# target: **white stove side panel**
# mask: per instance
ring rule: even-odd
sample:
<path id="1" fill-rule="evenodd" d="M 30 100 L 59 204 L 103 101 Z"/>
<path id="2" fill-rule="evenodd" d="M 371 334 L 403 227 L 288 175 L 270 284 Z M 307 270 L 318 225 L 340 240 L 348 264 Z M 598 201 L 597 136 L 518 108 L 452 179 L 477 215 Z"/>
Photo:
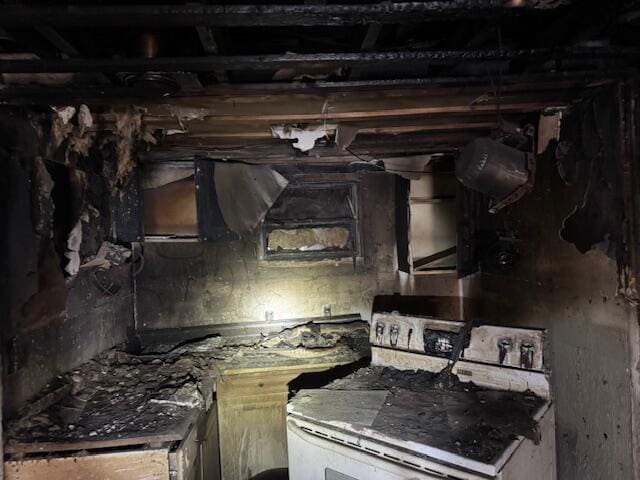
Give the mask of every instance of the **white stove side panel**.
<path id="1" fill-rule="evenodd" d="M 556 480 L 557 476 L 556 469 L 556 452 L 555 419 L 554 407 L 552 405 L 539 421 L 538 426 L 540 437 L 540 442 L 537 446 L 529 439 L 525 439 L 505 464 L 497 478 L 499 480 Z"/>

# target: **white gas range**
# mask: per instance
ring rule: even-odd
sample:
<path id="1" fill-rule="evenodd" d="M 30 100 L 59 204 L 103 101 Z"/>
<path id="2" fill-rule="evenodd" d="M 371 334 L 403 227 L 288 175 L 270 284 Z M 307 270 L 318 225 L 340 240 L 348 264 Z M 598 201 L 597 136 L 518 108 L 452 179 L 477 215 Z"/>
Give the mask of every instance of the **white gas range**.
<path id="1" fill-rule="evenodd" d="M 372 364 L 321 389 L 301 390 L 288 404 L 288 448 L 290 480 L 369 480 L 448 479 L 555 480 L 555 422 L 547 373 L 544 366 L 545 334 L 543 330 L 470 325 L 465 323 L 396 314 L 378 313 L 373 316 L 370 337 L 372 348 Z"/>

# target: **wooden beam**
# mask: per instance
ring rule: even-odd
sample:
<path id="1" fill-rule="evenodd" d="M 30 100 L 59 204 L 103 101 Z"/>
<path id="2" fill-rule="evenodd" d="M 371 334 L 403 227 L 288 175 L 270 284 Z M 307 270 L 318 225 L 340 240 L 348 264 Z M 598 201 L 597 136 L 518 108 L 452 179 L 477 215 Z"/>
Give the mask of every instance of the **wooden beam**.
<path id="1" fill-rule="evenodd" d="M 505 0 L 456 0 L 446 1 L 357 4 L 307 4 L 263 5 L 85 5 L 50 6 L 6 5 L 0 6 L 0 25 L 10 27 L 26 27 L 42 24 L 58 26 L 122 26 L 171 27 L 203 25 L 208 26 L 283 26 L 292 25 L 317 26 L 367 25 L 371 23 L 416 23 L 460 17 L 481 17 L 519 13 L 543 9 L 548 2 L 516 2 Z M 565 0 L 553 2 L 557 6 L 571 2 Z"/>
<path id="2" fill-rule="evenodd" d="M 3 60 L 0 64 L 0 73 L 47 73 L 100 72 L 104 73 L 160 71 L 165 72 L 192 71 L 213 71 L 217 69 L 236 70 L 273 70 L 286 67 L 310 65 L 361 66 L 374 65 L 378 67 L 385 66 L 401 65 L 414 62 L 435 65 L 459 64 L 461 62 L 482 62 L 494 60 L 507 61 L 517 59 L 539 59 L 560 61 L 570 59 L 606 62 L 612 62 L 616 60 L 633 61 L 640 57 L 640 49 L 634 48 L 594 47 L 570 47 L 566 48 L 510 50 L 485 50 L 417 51 L 336 53 L 253 55 L 185 57 L 123 58 L 114 59 L 106 58 L 33 59 L 25 60 Z"/>
<path id="3" fill-rule="evenodd" d="M 39 25 L 35 27 L 36 31 L 46 39 L 50 43 L 62 54 L 63 58 L 74 58 L 80 56 L 80 52 L 56 30 L 50 26 L 46 25 Z M 101 73 L 91 73 L 95 80 L 102 85 L 111 83 L 108 77 Z"/>
<path id="4" fill-rule="evenodd" d="M 196 29 L 205 53 L 209 55 L 220 55 L 221 52 L 219 44 L 216 40 L 214 31 L 212 27 L 202 25 L 198 25 Z M 214 72 L 218 80 L 222 82 L 228 82 L 229 79 L 226 70 L 215 70 Z"/>
<path id="5" fill-rule="evenodd" d="M 40 34 L 65 56 L 68 58 L 73 57 L 78 57 L 80 52 L 64 38 L 52 27 L 44 25 L 35 26 L 36 31 Z"/>
<path id="6" fill-rule="evenodd" d="M 486 89 L 494 89 L 488 76 L 458 76 L 453 77 L 411 78 L 403 79 L 381 80 L 318 81 L 311 83 L 301 82 L 243 83 L 211 85 L 198 90 L 197 94 L 203 97 L 218 96 L 272 94 L 323 94 L 347 91 L 351 92 L 376 91 L 395 89 L 420 89 L 453 87 L 463 85 L 469 87 L 482 87 Z M 88 84 L 72 84 L 59 86 L 31 85 L 0 85 L 0 99 L 4 104 L 21 105 L 33 105 L 72 101 L 89 104 L 120 105 L 139 101 L 145 98 L 159 98 L 157 94 L 144 89 L 127 86 Z M 586 70 L 539 73 L 529 73 L 525 75 L 503 75 L 501 91 L 516 89 L 533 91 L 586 88 L 593 83 L 597 85 L 614 82 L 619 78 L 628 74 L 627 70 Z M 179 98 L 193 96 L 194 91 L 179 91 L 170 98 Z"/>
<path id="7" fill-rule="evenodd" d="M 476 131 L 459 131 L 416 134 L 382 135 L 359 135 L 347 151 L 337 148 L 334 144 L 318 145 L 306 154 L 297 151 L 286 141 L 273 139 L 257 141 L 223 141 L 219 139 L 203 138 L 185 138 L 167 137 L 149 152 L 140 152 L 140 158 L 144 161 L 183 161 L 198 158 L 206 158 L 222 160 L 234 160 L 260 164 L 285 164 L 289 163 L 320 164 L 344 164 L 363 159 L 372 160 L 429 153 L 447 153 L 456 152 L 480 134 Z"/>
<path id="8" fill-rule="evenodd" d="M 500 113 L 533 112 L 552 106 L 563 106 L 578 95 L 582 90 L 563 89 L 559 90 L 528 91 L 503 89 L 502 95 L 498 97 L 485 87 L 457 87 L 407 90 L 395 89 L 380 91 L 344 92 L 313 95 L 304 94 L 282 95 L 204 96 L 168 98 L 161 101 L 135 102 L 139 106 L 145 109 L 144 121 L 148 126 L 162 128 L 181 128 L 191 122 L 208 121 L 222 123 L 280 123 L 350 121 L 368 120 L 398 117 L 413 117 L 439 115 L 488 115 L 496 113 L 499 105 Z M 112 123 L 116 120 L 114 114 L 96 114 L 94 120 L 96 124 Z"/>
<path id="9" fill-rule="evenodd" d="M 415 121 L 400 119 L 389 119 L 380 121 L 346 122 L 334 123 L 325 125 L 328 134 L 333 135 L 340 124 L 357 127 L 360 134 L 393 135 L 403 133 L 471 130 L 482 131 L 490 131 L 499 127 L 498 119 L 495 115 L 493 118 L 483 118 L 477 121 L 464 118 L 460 120 L 453 118 L 433 118 L 420 121 Z M 189 122 L 185 132 L 176 136 L 193 138 L 242 139 L 265 139 L 274 138 L 269 124 L 259 125 L 255 123 L 244 124 L 220 125 L 216 122 Z M 162 128 L 166 130 L 180 129 L 180 125 L 169 122 Z M 154 122 L 153 127 L 158 128 L 159 124 Z M 103 128 L 106 126 L 102 125 L 97 128 Z"/>
<path id="10" fill-rule="evenodd" d="M 368 52 L 374 50 L 376 44 L 379 36 L 382 30 L 383 25 L 378 23 L 371 23 L 368 28 L 364 38 L 361 44 L 360 50 L 364 52 Z M 362 72 L 360 68 L 355 68 L 351 70 L 349 77 L 352 78 L 360 78 Z"/>
<path id="11" fill-rule="evenodd" d="M 444 101 L 436 104 L 412 106 L 406 105 L 391 106 L 387 108 L 378 109 L 372 106 L 362 106 L 358 108 L 353 108 L 336 106 L 336 112 L 324 112 L 320 109 L 313 111 L 291 111 L 282 110 L 278 112 L 240 110 L 236 113 L 231 112 L 227 114 L 212 112 L 205 115 L 220 122 L 243 122 L 247 121 L 281 123 L 318 122 L 336 120 L 350 120 L 354 121 L 364 119 L 385 118 L 430 115 L 488 113 L 497 112 L 497 103 L 493 102 L 464 104 L 456 102 L 449 102 Z M 499 109 L 501 113 L 528 112 L 536 112 L 552 106 L 565 106 L 566 102 L 560 96 L 544 99 L 522 99 L 522 101 L 511 101 L 507 103 L 501 103 Z M 156 122 L 165 123 L 166 119 L 148 116 L 144 118 L 151 127 Z M 175 109 L 178 116 L 180 114 L 179 109 Z M 109 117 L 108 114 L 101 118 Z"/>

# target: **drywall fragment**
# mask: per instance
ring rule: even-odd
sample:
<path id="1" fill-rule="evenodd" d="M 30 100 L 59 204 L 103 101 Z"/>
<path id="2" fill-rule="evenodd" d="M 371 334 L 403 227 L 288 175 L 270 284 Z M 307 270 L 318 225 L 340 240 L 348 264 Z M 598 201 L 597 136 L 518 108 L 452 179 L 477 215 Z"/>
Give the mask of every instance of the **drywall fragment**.
<path id="1" fill-rule="evenodd" d="M 68 124 L 74 116 L 76 112 L 76 108 L 72 106 L 67 106 L 63 107 L 52 107 L 52 108 L 60 119 L 64 125 Z"/>
<path id="2" fill-rule="evenodd" d="M 77 134 L 73 131 L 69 138 L 69 142 L 68 151 L 72 151 L 76 153 L 85 157 L 89 156 L 89 152 L 94 143 L 95 137 L 95 132 L 82 134 Z"/>
<path id="3" fill-rule="evenodd" d="M 147 125 L 143 127 L 141 135 L 141 139 L 148 144 L 155 145 L 157 144 L 157 140 L 153 134 L 153 129 Z"/>
<path id="4" fill-rule="evenodd" d="M 50 135 L 50 151 L 52 155 L 71 133 L 73 130 L 73 125 L 68 121 L 70 120 L 69 115 L 72 111 L 75 115 L 75 107 L 66 107 L 60 112 L 56 107 L 52 107 L 55 113 L 52 119 Z"/>
<path id="5" fill-rule="evenodd" d="M 185 129 L 168 129 L 163 131 L 166 136 L 176 135 L 179 134 L 183 134 L 187 133 L 187 130 Z"/>
<path id="6" fill-rule="evenodd" d="M 359 127 L 351 125 L 343 125 L 341 124 L 337 126 L 336 131 L 335 142 L 338 147 L 343 150 L 347 149 L 355 139 L 359 131 Z"/>
<path id="7" fill-rule="evenodd" d="M 124 112 L 119 112 L 115 114 L 116 118 L 115 122 L 116 140 L 117 167 L 115 178 L 113 181 L 114 186 L 122 186 L 135 167 L 136 163 L 134 156 L 134 151 L 136 142 L 142 139 L 142 114 L 138 111 L 130 109 Z"/>
<path id="8" fill-rule="evenodd" d="M 79 218 L 77 222 L 69 234 L 67 240 L 67 250 L 64 255 L 69 261 L 65 267 L 65 271 L 72 276 L 76 275 L 79 271 L 80 263 L 79 249 L 82 242 L 82 218 Z"/>
<path id="9" fill-rule="evenodd" d="M 425 172 L 425 168 L 431 160 L 432 156 L 428 154 L 424 155 L 419 155 L 403 157 L 397 157 L 385 158 L 382 160 L 385 166 L 386 171 L 390 173 L 394 173 L 410 180 L 419 180 Z"/>
<path id="10" fill-rule="evenodd" d="M 68 144 L 64 153 L 65 161 L 68 161 L 68 156 L 69 152 L 74 152 L 85 157 L 88 156 L 90 148 L 93 146 L 96 133 L 87 131 L 93 126 L 93 118 L 88 107 L 83 104 L 77 110 L 75 106 L 51 107 L 55 113 L 52 119 L 50 149 L 50 155 L 53 155 L 63 142 L 68 138 Z M 77 122 L 71 122 L 75 118 Z"/>
<path id="11" fill-rule="evenodd" d="M 315 145 L 316 140 L 327 135 L 326 127 L 322 125 L 308 126 L 304 128 L 295 127 L 290 125 L 271 126 L 272 135 L 277 138 L 292 140 L 297 140 L 293 144 L 294 147 L 304 152 L 312 149 Z"/>
<path id="12" fill-rule="evenodd" d="M 194 175 L 194 171 L 193 167 L 189 168 L 178 168 L 171 166 L 166 166 L 160 163 L 144 170 L 141 183 L 142 189 L 151 189 L 160 187 L 190 177 Z"/>
<path id="13" fill-rule="evenodd" d="M 78 122 L 79 132 L 81 136 L 89 129 L 93 126 L 93 118 L 89 109 L 85 104 L 81 104 L 78 110 Z"/>
<path id="14" fill-rule="evenodd" d="M 217 162 L 215 168 L 214 180 L 218 202 L 225 223 L 232 231 L 242 236 L 252 232 L 263 220 L 266 214 L 288 183 L 287 179 L 270 167 L 235 163 Z"/>
<path id="15" fill-rule="evenodd" d="M 562 110 L 557 110 L 549 114 L 543 113 L 539 116 L 537 153 L 540 155 L 544 152 L 551 141 L 554 140 L 558 141 L 560 138 L 562 115 L 563 114 Z"/>

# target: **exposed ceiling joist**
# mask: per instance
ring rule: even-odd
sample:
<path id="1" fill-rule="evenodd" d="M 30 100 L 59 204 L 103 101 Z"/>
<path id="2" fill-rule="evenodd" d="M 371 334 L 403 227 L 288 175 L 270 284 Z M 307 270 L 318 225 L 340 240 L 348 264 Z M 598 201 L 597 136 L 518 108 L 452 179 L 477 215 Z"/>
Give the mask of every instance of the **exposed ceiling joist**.
<path id="1" fill-rule="evenodd" d="M 375 23 L 368 26 L 367 31 L 361 44 L 360 51 L 366 52 L 373 51 L 380 35 L 383 25 Z M 361 70 L 357 68 L 353 68 L 350 73 L 349 78 L 360 78 L 361 74 Z"/>
<path id="2" fill-rule="evenodd" d="M 69 42 L 63 37 L 53 28 L 49 26 L 37 26 L 36 30 L 63 54 L 67 57 L 76 57 L 80 56 L 78 50 Z"/>
<path id="3" fill-rule="evenodd" d="M 358 136 L 347 151 L 337 148 L 335 144 L 317 145 L 306 155 L 301 153 L 282 140 L 266 140 L 247 142 L 222 142 L 218 139 L 197 139 L 168 137 L 156 147 L 147 152 L 140 152 L 140 157 L 143 161 L 192 160 L 196 158 L 206 158 L 222 160 L 233 160 L 272 164 L 287 163 L 348 163 L 364 159 L 371 161 L 379 160 L 389 157 L 435 153 L 454 153 L 480 134 L 476 131 L 451 132 L 395 135 L 391 136 L 367 135 Z"/>
<path id="4" fill-rule="evenodd" d="M 212 27 L 199 25 L 195 27 L 204 50 L 207 55 L 221 55 L 220 46 L 217 40 L 216 40 L 214 31 Z M 226 82 L 229 80 L 226 70 L 215 70 L 215 74 L 219 81 Z"/>
<path id="5" fill-rule="evenodd" d="M 285 26 L 289 25 L 316 26 L 366 25 L 372 23 L 416 23 L 460 17 L 473 17 L 499 15 L 561 6 L 572 2 L 565 0 L 551 2 L 527 0 L 523 1 L 503 0 L 453 0 L 446 1 L 358 4 L 216 5 L 83 5 L 49 6 L 7 5 L 0 6 L 0 26 L 25 27 L 45 24 L 57 26 L 197 26 Z"/>
<path id="6" fill-rule="evenodd" d="M 506 113 L 539 111 L 550 106 L 563 106 L 570 97 L 570 93 L 551 92 L 534 95 L 504 95 L 499 98 L 473 95 L 457 95 L 430 98 L 426 96 L 411 96 L 395 99 L 335 99 L 305 96 L 296 99 L 247 97 L 243 99 L 238 97 L 213 102 L 210 98 L 196 98 L 164 104 L 145 104 L 145 121 L 151 125 L 155 124 L 164 125 L 169 121 L 175 125 L 179 118 L 192 119 L 207 119 L 212 122 L 244 123 L 251 122 L 278 123 L 296 123 L 334 121 L 355 121 L 359 120 L 434 115 L 479 114 L 484 115 L 496 112 Z M 109 113 L 96 117 L 107 121 L 111 121 Z"/>
<path id="7" fill-rule="evenodd" d="M 387 52 L 327 53 L 299 54 L 253 55 L 188 57 L 120 58 L 115 59 L 97 58 L 89 58 L 9 60 L 0 61 L 0 73 L 55 73 L 88 72 L 116 73 L 121 72 L 145 72 L 214 71 L 218 69 L 237 70 L 269 70 L 301 65 L 369 66 L 374 65 L 379 67 L 412 63 L 422 63 L 432 65 L 457 64 L 463 62 L 507 61 L 517 59 L 529 59 L 533 58 L 562 61 L 563 59 L 611 62 L 617 60 L 637 60 L 640 55 L 640 49 L 632 48 L 587 47 L 571 47 L 552 49 L 496 50 L 409 51 Z"/>
<path id="8" fill-rule="evenodd" d="M 490 76 L 465 76 L 461 77 L 442 77 L 377 80 L 320 81 L 310 82 L 283 82 L 232 84 L 221 84 L 204 87 L 196 92 L 178 92 L 172 96 L 178 98 L 197 95 L 204 96 L 276 94 L 288 93 L 295 94 L 323 94 L 335 92 L 352 92 L 375 91 L 394 89 L 439 89 L 457 86 L 490 88 L 495 82 Z M 0 99 L 3 103 L 16 105 L 54 103 L 62 101 L 97 104 L 107 101 L 111 104 L 149 97 L 157 97 L 157 93 L 131 86 L 88 84 L 86 85 L 60 85 L 56 86 L 36 85 L 0 85 Z M 501 91 L 506 92 L 514 89 L 528 92 L 574 88 L 585 88 L 593 82 L 600 85 L 611 82 L 629 72 L 625 70 L 578 70 L 562 72 L 532 73 L 516 75 L 503 75 L 501 79 Z"/>

